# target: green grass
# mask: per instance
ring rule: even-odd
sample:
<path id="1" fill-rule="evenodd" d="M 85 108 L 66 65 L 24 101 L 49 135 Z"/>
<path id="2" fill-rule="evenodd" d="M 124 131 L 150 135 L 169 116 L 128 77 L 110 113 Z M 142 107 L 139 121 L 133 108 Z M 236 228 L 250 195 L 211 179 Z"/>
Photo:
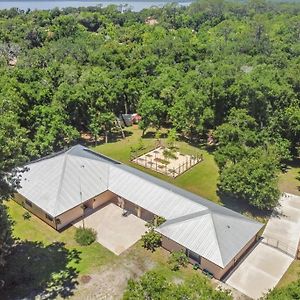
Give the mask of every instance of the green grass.
<path id="1" fill-rule="evenodd" d="M 279 287 L 284 287 L 291 283 L 291 282 L 296 281 L 300 279 L 300 260 L 294 260 L 286 272 L 280 280 L 276 287 L 281 288 Z"/>
<path id="2" fill-rule="evenodd" d="M 44 291 L 52 283 L 55 287 L 59 287 L 63 290 L 53 295 L 53 299 L 58 295 L 63 295 L 66 286 L 71 286 L 73 291 L 76 285 L 74 282 L 82 276 L 101 272 L 102 268 L 113 267 L 127 268 L 128 263 L 135 262 L 144 273 L 146 261 L 150 261 L 155 271 L 164 274 L 169 280 L 186 279 L 196 273 L 190 266 L 177 272 L 171 271 L 167 263 L 169 253 L 163 249 L 159 249 L 153 253 L 143 249 L 140 241 L 119 257 L 115 255 L 98 243 L 94 243 L 88 246 L 81 246 L 77 244 L 74 238 L 76 228 L 72 226 L 61 232 L 57 232 L 37 217 L 31 214 L 30 220 L 24 220 L 23 215 L 26 210 L 22 206 L 10 200 L 7 204 L 9 214 L 14 222 L 13 231 L 13 236 L 19 240 L 19 244 L 15 247 L 6 267 L 6 282 L 12 281 L 12 285 L 4 291 L 5 295 L 14 298 L 27 297 L 29 293 L 32 298 Z M 205 151 L 182 142 L 177 143 L 180 152 L 188 154 L 203 154 L 204 161 L 195 166 L 185 173 L 175 179 L 160 174 L 130 162 L 130 147 L 139 144 L 141 132 L 138 128 L 128 128 L 128 136 L 125 140 L 121 140 L 97 146 L 95 150 L 176 185 L 214 201 L 219 201 L 216 191 L 216 187 L 218 175 L 218 170 L 212 155 Z M 150 137 L 142 139 L 146 152 L 154 148 L 155 142 L 150 133 Z M 13 278 L 18 278 L 15 284 Z"/>
<path id="3" fill-rule="evenodd" d="M 58 296 L 65 297 L 67 292 L 72 291 L 67 296 L 71 295 L 76 288 L 77 283 L 83 275 L 90 275 L 99 273 L 107 267 L 112 268 L 117 267 L 122 276 L 122 271 L 127 269 L 131 265 L 135 265 L 137 270 L 133 270 L 133 277 L 137 277 L 135 271 L 139 274 L 147 271 L 147 262 L 151 265 L 153 270 L 164 275 L 168 280 L 186 279 L 197 273 L 191 266 L 176 272 L 171 271 L 167 263 L 169 254 L 166 250 L 159 248 L 153 253 L 143 248 L 141 240 L 123 254 L 118 257 L 98 243 L 94 243 L 89 246 L 80 246 L 74 241 L 75 228 L 71 227 L 59 233 L 38 218 L 31 214 L 30 220 L 24 220 L 23 214 L 26 210 L 14 201 L 9 201 L 7 204 L 9 214 L 15 223 L 13 227 L 13 235 L 19 239 L 20 244 L 14 248 L 12 255 L 8 259 L 4 272 L 0 274 L 6 281 L 11 283 L 1 292 L 4 299 L 34 298 L 42 293 L 51 286 L 55 286 L 55 291 L 50 298 L 53 299 Z M 79 289 L 78 293 L 82 293 Z"/>
<path id="4" fill-rule="evenodd" d="M 168 261 L 170 253 L 162 248 L 157 248 L 155 252 L 152 252 L 142 247 L 142 242 L 140 241 L 133 246 L 132 251 L 130 251 L 126 257 L 126 260 L 135 259 L 133 260 L 140 259 L 144 260 L 145 258 L 150 260 L 155 264 L 152 270 L 162 274 L 169 280 L 180 279 L 184 280 L 196 274 L 201 274 L 200 271 L 193 270 L 192 265 L 188 265 L 186 268 L 182 268 L 178 271 L 172 271 L 168 265 Z"/>
<path id="5" fill-rule="evenodd" d="M 300 159 L 298 158 L 293 161 L 287 168 L 286 172 L 282 173 L 279 178 L 279 187 L 282 192 L 286 192 L 294 194 L 300 196 L 300 182 L 297 178 L 300 174 L 299 175 L 300 169 Z M 277 287 L 285 287 L 290 283 L 299 279 L 300 277 L 300 260 L 295 260 L 290 266 L 284 275 L 278 283 Z"/>
<path id="6" fill-rule="evenodd" d="M 282 173 L 279 177 L 279 187 L 282 192 L 286 192 L 300 196 L 300 181 L 296 178 L 300 176 L 300 158 L 299 158 L 297 159 L 296 159 L 288 166 L 286 171 Z"/>
<path id="7" fill-rule="evenodd" d="M 130 161 L 130 147 L 137 145 L 141 136 L 141 130 L 136 127 L 131 127 L 127 129 L 130 134 L 126 139 L 121 139 L 115 142 L 100 145 L 94 148 L 94 150 L 150 174 L 173 184 L 179 187 L 183 188 L 217 203 L 219 202 L 219 198 L 216 192 L 217 188 L 218 174 L 218 168 L 214 160 L 213 156 L 206 151 L 183 142 L 176 142 L 176 145 L 181 153 L 193 155 L 197 154 L 203 154 L 204 161 L 198 164 L 183 174 L 174 179 L 138 165 Z M 149 137 L 151 138 L 143 138 L 143 143 L 145 147 L 144 154 L 155 147 L 155 138 Z M 150 131 L 148 135 L 153 136 L 155 135 Z M 160 139 L 164 142 L 166 139 Z"/>
<path id="8" fill-rule="evenodd" d="M 74 239 L 75 230 L 72 226 L 60 233 L 53 229 L 34 215 L 28 220 L 24 220 L 22 215 L 27 210 L 11 200 L 7 205 L 10 214 L 15 223 L 13 233 L 15 237 L 26 243 L 27 250 L 26 255 L 45 257 L 43 267 L 38 264 L 32 264 L 31 268 L 36 277 L 30 285 L 26 282 L 19 287 L 13 289 L 14 296 L 24 296 L 22 289 L 30 288 L 34 285 L 39 286 L 44 281 L 49 279 L 50 274 L 65 268 L 73 268 L 77 274 L 74 278 L 99 272 L 105 266 L 125 266 L 131 261 L 138 262 L 142 269 L 146 259 L 151 261 L 156 271 L 163 274 L 170 280 L 185 279 L 195 274 L 191 266 L 176 272 L 171 271 L 167 263 L 169 253 L 161 248 L 152 253 L 142 248 L 140 241 L 119 257 L 97 243 L 87 246 L 79 246 Z M 220 204 L 220 200 L 217 194 L 218 168 L 214 160 L 213 155 L 206 151 L 183 142 L 177 142 L 176 145 L 182 153 L 194 155 L 199 154 L 203 155 L 204 160 L 183 174 L 174 179 L 130 162 L 130 147 L 135 146 L 139 143 L 141 132 L 137 127 L 127 128 L 127 138 L 94 147 L 94 150 L 180 187 Z M 280 176 L 279 186 L 282 191 L 299 194 L 299 183 L 296 179 L 300 170 L 299 160 L 288 168 L 287 172 Z M 299 278 L 300 266 L 300 261 L 295 261 L 287 271 L 279 283 L 279 288 Z M 150 132 L 147 138 L 143 138 L 144 153 L 155 147 L 155 141 L 154 134 Z M 10 265 L 12 272 L 17 268 L 24 255 L 22 251 L 17 256 L 16 260 Z M 62 243 L 58 250 L 50 248 L 56 243 Z M 38 251 L 33 247 L 35 242 L 38 246 Z M 74 250 L 78 255 L 72 255 Z"/>
<path id="9" fill-rule="evenodd" d="M 117 257 L 111 252 L 99 244 L 98 243 L 94 243 L 88 246 L 79 246 L 74 239 L 75 231 L 75 227 L 72 226 L 60 233 L 55 230 L 32 214 L 30 220 L 24 220 L 22 216 L 26 210 L 24 208 L 13 201 L 9 201 L 7 205 L 9 213 L 15 223 L 13 229 L 13 235 L 21 240 L 36 241 L 42 242 L 43 244 L 48 245 L 55 242 L 60 242 L 64 243 L 66 248 L 71 250 L 76 248 L 80 253 L 80 260 L 78 264 L 71 261 L 69 265 L 75 267 L 80 274 L 88 273 L 102 266 L 107 263 L 107 261 L 113 260 Z"/>

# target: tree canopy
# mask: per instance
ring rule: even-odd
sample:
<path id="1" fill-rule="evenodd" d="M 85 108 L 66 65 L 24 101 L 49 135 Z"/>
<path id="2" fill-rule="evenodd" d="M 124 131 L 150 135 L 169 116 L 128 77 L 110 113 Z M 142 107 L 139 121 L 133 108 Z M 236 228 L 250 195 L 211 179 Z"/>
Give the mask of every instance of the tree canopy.
<path id="1" fill-rule="evenodd" d="M 168 280 L 160 273 L 153 271 L 146 272 L 138 281 L 129 280 L 128 285 L 123 298 L 125 300 L 137 299 L 142 300 L 146 299 L 159 300 L 164 300 L 171 299 L 178 300 L 185 299 L 218 300 L 229 300 L 233 298 L 226 292 L 214 290 L 206 278 L 196 275 L 191 278 L 186 280 L 180 284 L 176 284 Z"/>
<path id="2" fill-rule="evenodd" d="M 185 7 L 170 4 L 161 9 L 148 8 L 140 12 L 132 12 L 128 9 L 123 13 L 119 12 L 116 6 L 80 8 L 69 8 L 58 10 L 24 12 L 16 9 L 0 11 L 0 105 L 2 113 L 14 113 L 16 124 L 24 131 L 32 146 L 31 152 L 35 158 L 74 143 L 82 131 L 89 131 L 96 137 L 103 135 L 107 138 L 109 132 L 114 126 L 114 120 L 120 113 L 139 112 L 142 116 L 141 129 L 165 126 L 176 129 L 178 136 L 194 141 L 204 139 L 208 131 L 222 125 L 234 110 L 243 110 L 255 124 L 257 131 L 266 130 L 272 139 L 282 138 L 289 141 L 288 149 L 292 154 L 296 154 L 300 139 L 299 68 L 299 4 L 274 4 L 262 1 L 250 1 L 246 3 L 226 2 L 221 0 L 207 1 L 202 0 Z M 155 25 L 147 24 L 148 16 L 157 21 Z"/>
<path id="3" fill-rule="evenodd" d="M 192 143 L 203 143 L 211 133 L 216 141 L 214 155 L 220 170 L 219 190 L 221 194 L 241 200 L 261 209 L 271 209 L 278 201 L 277 175 L 282 165 L 293 156 L 298 155 L 300 136 L 300 3 L 275 3 L 258 0 L 231 2 L 220 0 L 199 0 L 186 7 L 170 4 L 161 9 L 151 8 L 139 12 L 119 11 L 118 6 L 56 9 L 45 11 L 0 10 L 0 200 L 8 196 L 18 181 L 12 181 L 14 169 L 27 161 L 63 148 L 76 142 L 82 132 L 92 134 L 97 142 L 100 135 L 107 141 L 110 133 L 115 125 L 115 118 L 121 113 L 139 112 L 143 118 L 140 125 L 144 132 L 151 126 L 158 130 L 163 126 L 171 130 L 170 143 L 180 138 Z M 156 286 L 171 298 L 176 299 L 187 292 L 193 296 L 192 286 L 205 285 L 200 281 L 171 287 L 164 279 L 153 275 L 162 285 Z M 0 263 L 4 262 L 10 239 L 10 221 L 1 202 L 0 247 Z M 135 293 L 141 298 L 144 277 L 139 283 L 130 283 L 126 298 Z M 154 25 L 147 23 L 149 17 L 155 20 Z M 214 299 L 203 294 L 201 299 Z M 222 294 L 218 299 L 228 299 Z"/>

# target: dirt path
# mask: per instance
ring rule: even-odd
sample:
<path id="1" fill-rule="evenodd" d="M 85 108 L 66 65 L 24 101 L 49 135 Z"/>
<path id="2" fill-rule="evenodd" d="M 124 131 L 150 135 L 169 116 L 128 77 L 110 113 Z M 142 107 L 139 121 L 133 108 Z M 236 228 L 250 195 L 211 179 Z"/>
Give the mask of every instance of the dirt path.
<path id="1" fill-rule="evenodd" d="M 140 276 L 145 272 L 151 269 L 155 266 L 154 262 L 147 258 L 135 257 L 137 258 L 133 260 L 129 259 L 130 260 L 125 259 L 120 262 L 116 265 L 109 267 L 105 267 L 100 270 L 99 271 L 89 275 L 88 282 L 83 284 L 85 278 L 81 278 L 80 283 L 75 294 L 71 299 L 78 300 L 87 299 L 85 300 L 96 299 L 110 300 L 117 299 L 121 299 L 127 284 L 128 279 L 134 279 Z"/>

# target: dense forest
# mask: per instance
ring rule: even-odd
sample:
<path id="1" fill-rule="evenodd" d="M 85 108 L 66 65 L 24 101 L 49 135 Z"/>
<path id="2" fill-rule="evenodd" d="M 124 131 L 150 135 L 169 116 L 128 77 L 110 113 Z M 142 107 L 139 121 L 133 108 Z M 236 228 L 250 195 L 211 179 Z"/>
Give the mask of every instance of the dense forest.
<path id="1" fill-rule="evenodd" d="M 178 138 L 197 145 L 212 137 L 214 141 L 213 151 L 220 170 L 219 194 L 243 200 L 260 209 L 270 209 L 276 205 L 279 195 L 277 184 L 278 172 L 289 160 L 298 155 L 300 136 L 300 4 L 277 4 L 256 0 L 240 3 L 214 0 L 196 2 L 187 7 L 170 4 L 161 9 L 152 8 L 137 12 L 126 11 L 120 12 L 116 6 L 44 11 L 21 11 L 14 9 L 0 11 L 0 188 L 1 198 L 5 197 L 9 191 L 8 171 L 24 162 L 50 153 L 77 142 L 82 132 L 89 132 L 95 137 L 109 135 L 115 125 L 115 118 L 121 113 L 137 112 L 143 117 L 140 126 L 145 133 L 149 127 L 159 129 L 163 127 L 176 130 Z M 9 236 L 9 227 L 5 217 L 5 211 L 1 205 L 0 216 L 8 231 L 1 236 Z M 3 255 L 8 245 L 4 244 L 0 250 Z"/>

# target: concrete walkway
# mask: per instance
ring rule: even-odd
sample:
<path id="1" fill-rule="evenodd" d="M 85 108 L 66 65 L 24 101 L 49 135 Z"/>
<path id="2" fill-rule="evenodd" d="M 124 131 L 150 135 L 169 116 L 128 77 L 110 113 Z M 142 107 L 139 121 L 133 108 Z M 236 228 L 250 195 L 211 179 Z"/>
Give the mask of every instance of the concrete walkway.
<path id="1" fill-rule="evenodd" d="M 123 210 L 115 204 L 110 203 L 85 218 L 84 222 L 86 227 L 95 229 L 97 232 L 97 241 L 105 247 L 117 255 L 119 255 L 139 240 L 146 230 L 145 221 L 131 214 L 125 217 L 122 214 Z M 82 226 L 82 220 L 75 223 L 74 226 L 78 227 Z"/>
<path id="2" fill-rule="evenodd" d="M 225 283 L 242 292 L 246 295 L 254 299 L 258 299 L 270 290 L 275 287 L 294 259 L 298 246 L 300 234 L 300 197 L 289 194 L 284 194 L 280 200 L 280 204 L 273 214 L 268 222 L 263 234 L 263 238 L 257 246 L 253 250 L 238 266 L 225 280 Z"/>
<path id="3" fill-rule="evenodd" d="M 263 242 L 272 246 L 278 248 L 294 257 L 296 256 L 299 241 L 300 233 L 300 196 L 285 193 L 280 200 L 279 205 L 274 212 L 267 225 L 264 231 L 263 235 L 264 239 Z"/>

